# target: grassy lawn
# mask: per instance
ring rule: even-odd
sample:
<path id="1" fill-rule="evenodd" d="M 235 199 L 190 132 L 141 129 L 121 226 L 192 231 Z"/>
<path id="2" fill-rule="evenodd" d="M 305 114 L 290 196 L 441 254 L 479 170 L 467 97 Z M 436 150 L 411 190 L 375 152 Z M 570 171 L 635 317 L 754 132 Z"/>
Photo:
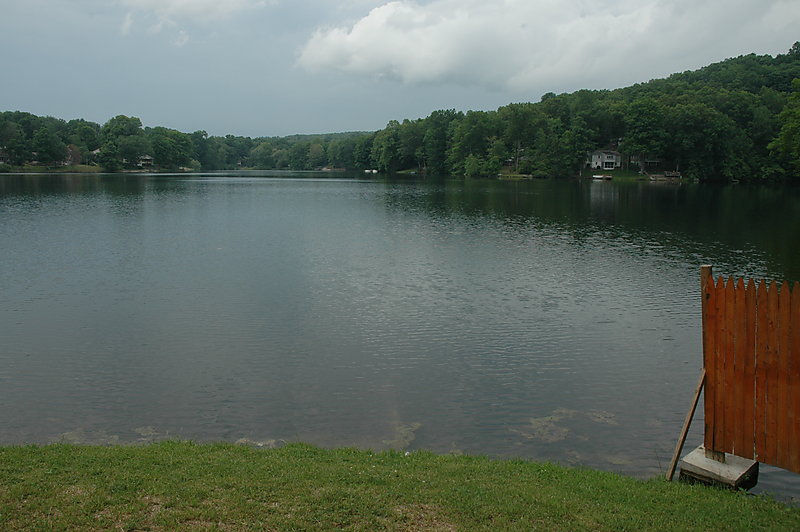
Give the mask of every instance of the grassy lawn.
<path id="1" fill-rule="evenodd" d="M 50 166 L 25 164 L 24 166 L 16 166 L 14 167 L 6 165 L 7 169 L 6 171 L 12 172 L 35 173 L 99 173 L 103 171 L 99 166 L 87 165 Z"/>
<path id="2" fill-rule="evenodd" d="M 102 172 L 102 168 L 98 166 L 88 165 L 71 165 L 62 167 L 56 168 L 51 171 L 57 172 L 80 173 L 98 173 Z"/>
<path id="3" fill-rule="evenodd" d="M 666 482 L 662 480 L 642 481 L 603 472 L 523 461 L 497 461 L 480 457 L 438 456 L 428 453 L 372 452 L 349 449 L 325 450 L 297 443 L 270 450 L 223 444 L 195 444 L 187 442 L 165 442 L 150 445 L 100 447 L 67 445 L 0 447 L 0 530 L 337 530 L 761 530 L 800 530 L 800 510 L 788 508 L 770 499 L 701 486 Z"/>

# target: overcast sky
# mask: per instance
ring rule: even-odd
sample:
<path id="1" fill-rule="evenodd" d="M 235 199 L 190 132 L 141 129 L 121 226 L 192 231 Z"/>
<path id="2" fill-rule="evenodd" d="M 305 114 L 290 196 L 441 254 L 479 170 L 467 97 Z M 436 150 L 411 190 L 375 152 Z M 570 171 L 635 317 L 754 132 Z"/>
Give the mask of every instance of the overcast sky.
<path id="1" fill-rule="evenodd" d="M 800 0 L 395 0 L 0 0 L 0 110 L 20 110 L 67 119 L 85 118 L 102 124 L 117 113 L 140 117 L 146 126 L 162 125 L 187 132 L 203 129 L 214 135 L 263 136 L 380 129 L 391 119 L 420 118 L 439 108 L 490 110 L 511 102 L 536 101 L 546 92 L 569 92 L 583 88 L 616 88 L 686 70 L 745 53 L 784 54 L 800 36 Z"/>

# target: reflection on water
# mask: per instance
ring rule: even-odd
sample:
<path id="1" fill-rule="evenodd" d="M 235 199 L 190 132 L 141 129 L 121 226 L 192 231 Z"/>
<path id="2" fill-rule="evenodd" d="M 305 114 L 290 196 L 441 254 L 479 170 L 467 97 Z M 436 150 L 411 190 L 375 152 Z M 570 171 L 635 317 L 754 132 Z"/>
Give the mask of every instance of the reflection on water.
<path id="1" fill-rule="evenodd" d="M 700 367 L 698 265 L 711 262 L 719 273 L 800 280 L 800 198 L 796 189 L 636 183 L 531 181 L 403 182 L 334 178 L 305 174 L 279 178 L 242 172 L 235 174 L 156 176 L 0 176 L 0 337 L 4 338 L 0 361 L 0 443 L 64 441 L 94 443 L 143 442 L 174 438 L 228 441 L 267 447 L 298 439 L 328 446 L 415 449 L 524 457 L 590 466 L 646 477 L 666 470 Z M 769 471 L 760 487 L 797 497 L 797 479 L 783 472 Z M 699 444 L 701 422 L 697 419 L 688 445 Z"/>

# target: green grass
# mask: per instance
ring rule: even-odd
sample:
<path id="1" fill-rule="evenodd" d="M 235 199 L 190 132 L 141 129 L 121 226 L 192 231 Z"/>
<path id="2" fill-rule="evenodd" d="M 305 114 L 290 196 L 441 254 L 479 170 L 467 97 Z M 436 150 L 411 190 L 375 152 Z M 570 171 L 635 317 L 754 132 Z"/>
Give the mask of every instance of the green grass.
<path id="1" fill-rule="evenodd" d="M 428 453 L 373 452 L 349 449 L 325 450 L 299 443 L 269 450 L 224 444 L 195 444 L 187 442 L 165 442 L 151 445 L 99 447 L 67 445 L 0 447 L 0 530 L 395 530 L 800 530 L 800 510 L 786 507 L 770 499 L 701 486 L 666 482 L 662 480 L 642 481 L 603 472 L 522 461 L 498 461 L 480 457 L 438 456 Z"/>
<path id="2" fill-rule="evenodd" d="M 88 165 L 78 165 L 56 166 L 36 165 L 27 164 L 22 166 L 11 167 L 14 172 L 33 173 L 101 173 L 103 169 L 98 166 Z"/>
<path id="3" fill-rule="evenodd" d="M 52 169 L 56 172 L 79 173 L 99 173 L 103 171 L 101 167 L 97 166 L 89 165 L 70 165 L 56 168 Z"/>

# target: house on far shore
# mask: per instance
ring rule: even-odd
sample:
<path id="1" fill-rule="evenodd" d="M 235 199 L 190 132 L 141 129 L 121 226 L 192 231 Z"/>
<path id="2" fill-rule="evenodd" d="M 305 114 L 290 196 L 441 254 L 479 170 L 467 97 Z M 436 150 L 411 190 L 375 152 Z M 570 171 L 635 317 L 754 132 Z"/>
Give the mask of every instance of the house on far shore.
<path id="1" fill-rule="evenodd" d="M 596 150 L 587 155 L 586 166 L 593 169 L 598 169 L 611 170 L 621 168 L 622 164 L 622 156 L 618 151 L 610 150 Z"/>
<path id="2" fill-rule="evenodd" d="M 0 164 L 10 164 L 10 158 L 6 152 L 2 150 L 0 150 Z"/>
<path id="3" fill-rule="evenodd" d="M 147 155 L 139 156 L 136 166 L 140 168 L 153 168 L 154 158 L 151 156 Z"/>

